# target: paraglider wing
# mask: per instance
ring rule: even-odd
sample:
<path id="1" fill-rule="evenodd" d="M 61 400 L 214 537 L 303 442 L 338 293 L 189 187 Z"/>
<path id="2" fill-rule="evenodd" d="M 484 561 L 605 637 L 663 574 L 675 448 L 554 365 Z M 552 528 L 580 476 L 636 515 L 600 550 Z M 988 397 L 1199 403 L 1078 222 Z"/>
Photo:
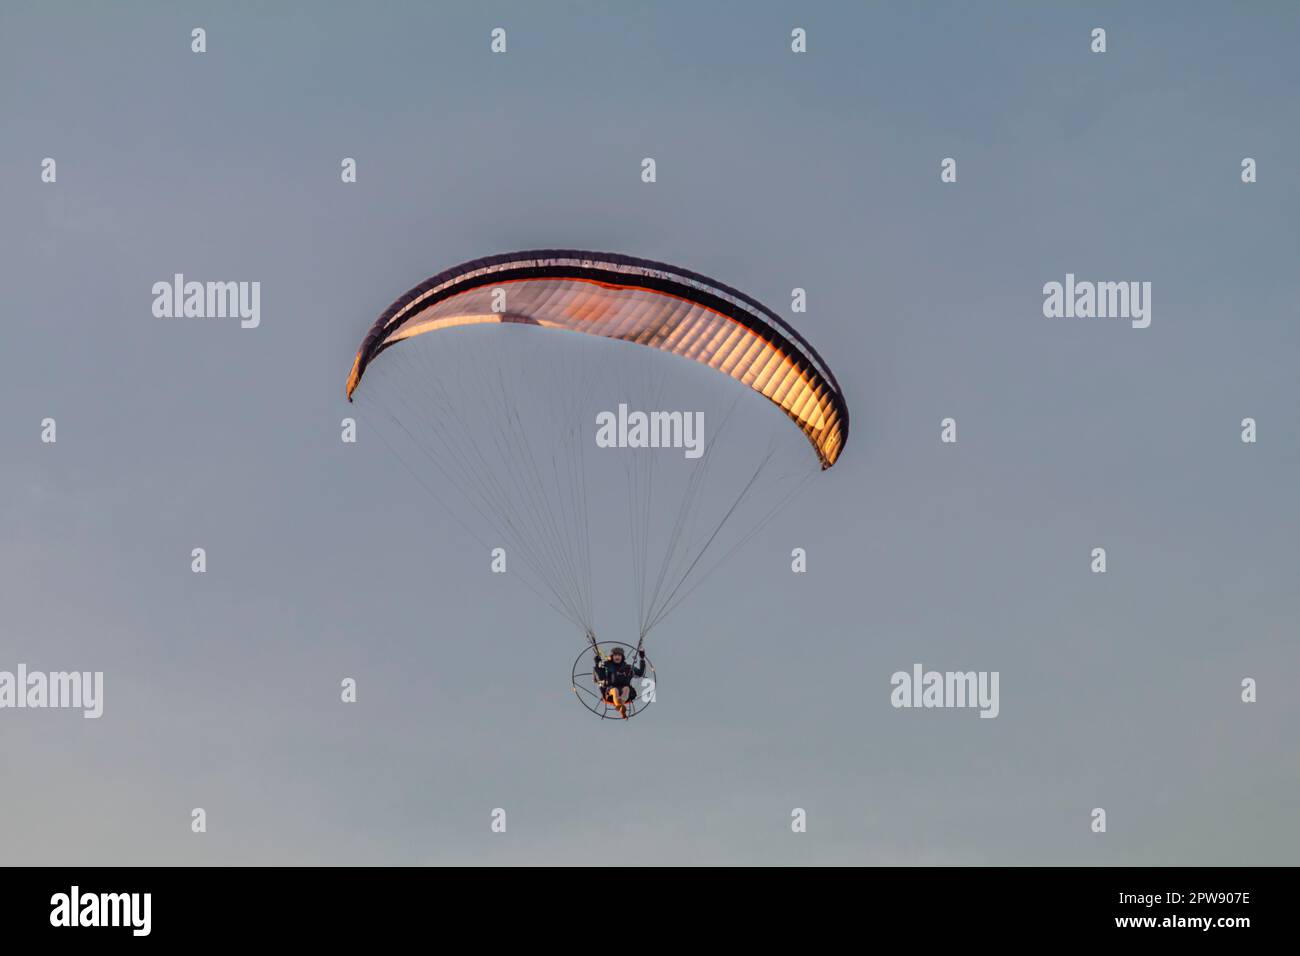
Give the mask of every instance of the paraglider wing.
<path id="1" fill-rule="evenodd" d="M 426 332 L 491 323 L 522 323 L 632 342 L 699 362 L 739 381 L 776 404 L 808 437 L 824 470 L 836 463 L 848 435 L 848 415 L 843 395 L 829 367 L 798 332 L 754 299 L 704 276 L 662 263 L 613 254 L 566 250 L 541 250 L 493 256 L 464 263 L 428 279 L 396 300 L 373 325 L 358 351 L 346 386 L 350 401 L 369 364 L 385 349 Z"/>

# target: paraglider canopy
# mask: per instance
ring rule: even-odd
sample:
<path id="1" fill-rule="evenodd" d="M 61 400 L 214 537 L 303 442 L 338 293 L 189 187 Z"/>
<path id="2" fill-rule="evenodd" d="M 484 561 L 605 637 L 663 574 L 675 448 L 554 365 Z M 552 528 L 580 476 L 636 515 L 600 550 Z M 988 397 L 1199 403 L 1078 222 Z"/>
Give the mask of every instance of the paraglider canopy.
<path id="1" fill-rule="evenodd" d="M 345 391 L 350 401 L 369 365 L 381 352 L 404 340 L 432 331 L 488 323 L 521 323 L 629 341 L 697 361 L 735 379 L 777 404 L 807 435 L 824 469 L 834 465 L 847 438 L 848 414 L 843 395 L 826 362 L 800 334 L 770 310 L 745 294 L 701 275 L 662 263 L 614 254 L 566 250 L 541 250 L 494 256 L 467 262 L 432 277 L 397 299 L 374 324 L 357 352 Z"/>

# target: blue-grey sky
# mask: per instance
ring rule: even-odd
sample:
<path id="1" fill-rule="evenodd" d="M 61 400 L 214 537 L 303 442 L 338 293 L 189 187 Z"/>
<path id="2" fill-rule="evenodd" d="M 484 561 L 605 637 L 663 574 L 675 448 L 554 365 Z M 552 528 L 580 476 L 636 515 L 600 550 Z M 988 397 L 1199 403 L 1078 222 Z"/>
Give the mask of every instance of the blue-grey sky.
<path id="1" fill-rule="evenodd" d="M 104 670 L 105 714 L 0 710 L 0 862 L 37 864 L 594 864 L 620 844 L 640 864 L 1248 864 L 1297 862 L 1300 476 L 1297 185 L 1300 11 L 1292 4 L 581 4 L 5 3 L 0 10 L 0 261 L 4 370 L 0 385 L 0 669 Z M 481 547 L 375 441 L 339 442 L 343 381 L 365 328 L 396 295 L 430 274 L 475 256 L 536 247 L 596 248 L 664 260 L 719 278 L 788 314 L 791 288 L 808 289 L 809 312 L 792 318 L 837 369 L 854 424 L 842 461 L 757 535 L 655 637 L 665 695 L 646 718 L 611 727 L 576 707 L 567 676 L 581 637 L 510 576 L 491 576 Z M 892 709 L 889 677 L 916 664 L 1001 672 L 1001 715 Z M 261 325 L 154 318 L 150 287 L 174 275 L 261 282 Z M 1044 318 L 1042 286 L 1065 277 L 1152 282 L 1152 324 Z M 357 678 L 359 703 L 339 703 L 339 680 Z M 957 419 L 959 443 L 939 443 L 940 419 Z M 794 546 L 809 550 L 809 573 L 789 573 Z M 357 158 L 359 182 L 340 183 L 342 157 Z M 489 52 L 491 28 L 507 29 L 508 53 Z M 191 548 L 207 548 L 209 571 L 190 573 Z M 1089 52 L 1092 28 L 1107 29 L 1108 53 Z M 207 810 L 208 833 L 190 833 L 191 808 Z M 790 52 L 792 28 L 808 30 L 808 53 Z M 1108 548 L 1107 574 L 1088 570 L 1096 546 Z M 808 811 L 808 833 L 790 833 L 793 807 Z M 1245 677 L 1259 680 L 1258 703 L 1239 701 Z M 40 443 L 43 418 L 58 420 L 57 444 Z M 1246 416 L 1259 420 L 1257 444 L 1238 438 Z M 1107 833 L 1089 832 L 1092 808 L 1106 808 Z M 939 182 L 944 157 L 958 160 L 958 182 Z M 1259 182 L 1241 183 L 1242 158 L 1258 161 Z M 508 811 L 507 833 L 489 832 L 494 807 Z M 207 29 L 207 53 L 189 51 L 195 26 Z M 657 159 L 658 182 L 640 182 L 645 156 Z M 40 181 L 43 158 L 57 160 L 57 183 Z"/>

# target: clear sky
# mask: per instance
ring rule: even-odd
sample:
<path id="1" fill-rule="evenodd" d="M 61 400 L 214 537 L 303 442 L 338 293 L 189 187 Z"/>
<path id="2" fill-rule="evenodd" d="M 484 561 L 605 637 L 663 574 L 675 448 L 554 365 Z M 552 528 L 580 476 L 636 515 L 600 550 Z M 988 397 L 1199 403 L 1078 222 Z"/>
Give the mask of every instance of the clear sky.
<path id="1" fill-rule="evenodd" d="M 104 670 L 105 714 L 0 709 L 0 862 L 85 864 L 600 863 L 619 847 L 638 864 L 1294 864 L 1300 855 L 1297 560 L 1300 417 L 1297 177 L 1300 11 L 1294 4 L 694 3 L 629 4 L 9 3 L 0 6 L 0 323 L 0 669 Z M 788 314 L 791 288 L 808 289 L 809 312 L 792 318 L 837 370 L 854 418 L 845 456 L 705 585 L 655 638 L 664 696 L 651 714 L 622 726 L 592 720 L 571 698 L 567 672 L 581 637 L 509 576 L 491 576 L 483 550 L 376 442 L 340 443 L 343 383 L 361 335 L 397 293 L 462 259 L 532 247 L 585 247 L 661 259 L 716 277 Z M 892 709 L 889 676 L 914 665 L 1001 672 L 1001 715 Z M 261 282 L 261 325 L 154 319 L 150 286 L 174 275 Z M 1044 318 L 1042 287 L 1066 277 L 1152 282 L 1152 324 Z M 339 680 L 357 678 L 359 703 L 339 703 Z M 809 573 L 789 573 L 794 546 L 809 550 Z M 508 53 L 489 53 L 489 30 L 507 29 Z M 357 158 L 359 182 L 339 182 L 342 157 Z M 191 548 L 207 548 L 208 573 L 190 573 Z M 957 419 L 957 445 L 939 443 L 939 422 Z M 1245 416 L 1259 420 L 1258 444 L 1239 441 Z M 808 30 L 808 53 L 790 53 L 792 28 Z M 1108 53 L 1089 52 L 1092 28 L 1107 29 Z M 207 810 L 208 833 L 190 833 L 191 808 Z M 1108 548 L 1107 574 L 1088 571 L 1096 546 Z M 792 808 L 808 811 L 808 833 L 790 833 Z M 207 29 L 207 53 L 189 52 L 193 27 Z M 58 420 L 57 444 L 40 443 L 43 418 Z M 1240 182 L 1242 158 L 1258 161 L 1259 182 Z M 944 157 L 957 158 L 958 182 L 939 182 Z M 1107 833 L 1089 832 L 1092 808 L 1106 808 Z M 1258 703 L 1239 701 L 1245 677 L 1259 681 Z M 645 156 L 657 159 L 658 183 L 639 181 Z M 57 160 L 58 183 L 40 182 L 43 158 Z M 508 811 L 507 833 L 489 832 L 495 807 Z"/>

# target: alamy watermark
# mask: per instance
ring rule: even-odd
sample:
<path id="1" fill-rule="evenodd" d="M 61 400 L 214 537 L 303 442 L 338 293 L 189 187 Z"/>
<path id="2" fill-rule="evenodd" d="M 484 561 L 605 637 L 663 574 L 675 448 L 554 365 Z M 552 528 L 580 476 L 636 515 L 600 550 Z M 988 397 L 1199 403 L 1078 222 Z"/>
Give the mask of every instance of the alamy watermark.
<path id="1" fill-rule="evenodd" d="M 79 886 L 73 885 L 68 893 L 56 893 L 51 898 L 50 925 L 56 927 L 115 927 L 130 928 L 134 936 L 148 936 L 151 931 L 151 893 L 98 893 L 82 892 Z"/>
<path id="2" fill-rule="evenodd" d="M 260 281 L 186 281 L 183 274 L 176 273 L 171 282 L 161 281 L 152 284 L 153 299 L 152 314 L 158 318 L 239 318 L 242 328 L 257 328 L 260 324 Z"/>
<path id="3" fill-rule="evenodd" d="M 28 671 L 26 664 L 19 663 L 16 672 L 0 671 L 0 708 L 29 709 L 82 709 L 84 718 L 90 719 L 99 718 L 103 712 L 103 672 L 52 672 Z"/>
<path id="4" fill-rule="evenodd" d="M 601 448 L 682 448 L 687 459 L 697 459 L 702 456 L 704 447 L 704 412 L 658 411 L 629 411 L 628 404 L 620 403 L 617 412 L 603 411 L 596 414 L 596 445 Z"/>
<path id="5" fill-rule="evenodd" d="M 1076 280 L 1074 273 L 1066 273 L 1065 282 L 1050 281 L 1043 286 L 1043 316 L 1050 318 L 1112 318 L 1129 319 L 1133 328 L 1148 328 L 1151 322 L 1152 294 L 1151 281 L 1096 281 Z"/>
<path id="6" fill-rule="evenodd" d="M 911 672 L 898 671 L 891 676 L 891 705 L 895 708 L 979 708 L 981 718 L 997 718 L 999 711 L 999 671 L 955 672 L 924 671 L 921 663 L 915 663 Z"/>

